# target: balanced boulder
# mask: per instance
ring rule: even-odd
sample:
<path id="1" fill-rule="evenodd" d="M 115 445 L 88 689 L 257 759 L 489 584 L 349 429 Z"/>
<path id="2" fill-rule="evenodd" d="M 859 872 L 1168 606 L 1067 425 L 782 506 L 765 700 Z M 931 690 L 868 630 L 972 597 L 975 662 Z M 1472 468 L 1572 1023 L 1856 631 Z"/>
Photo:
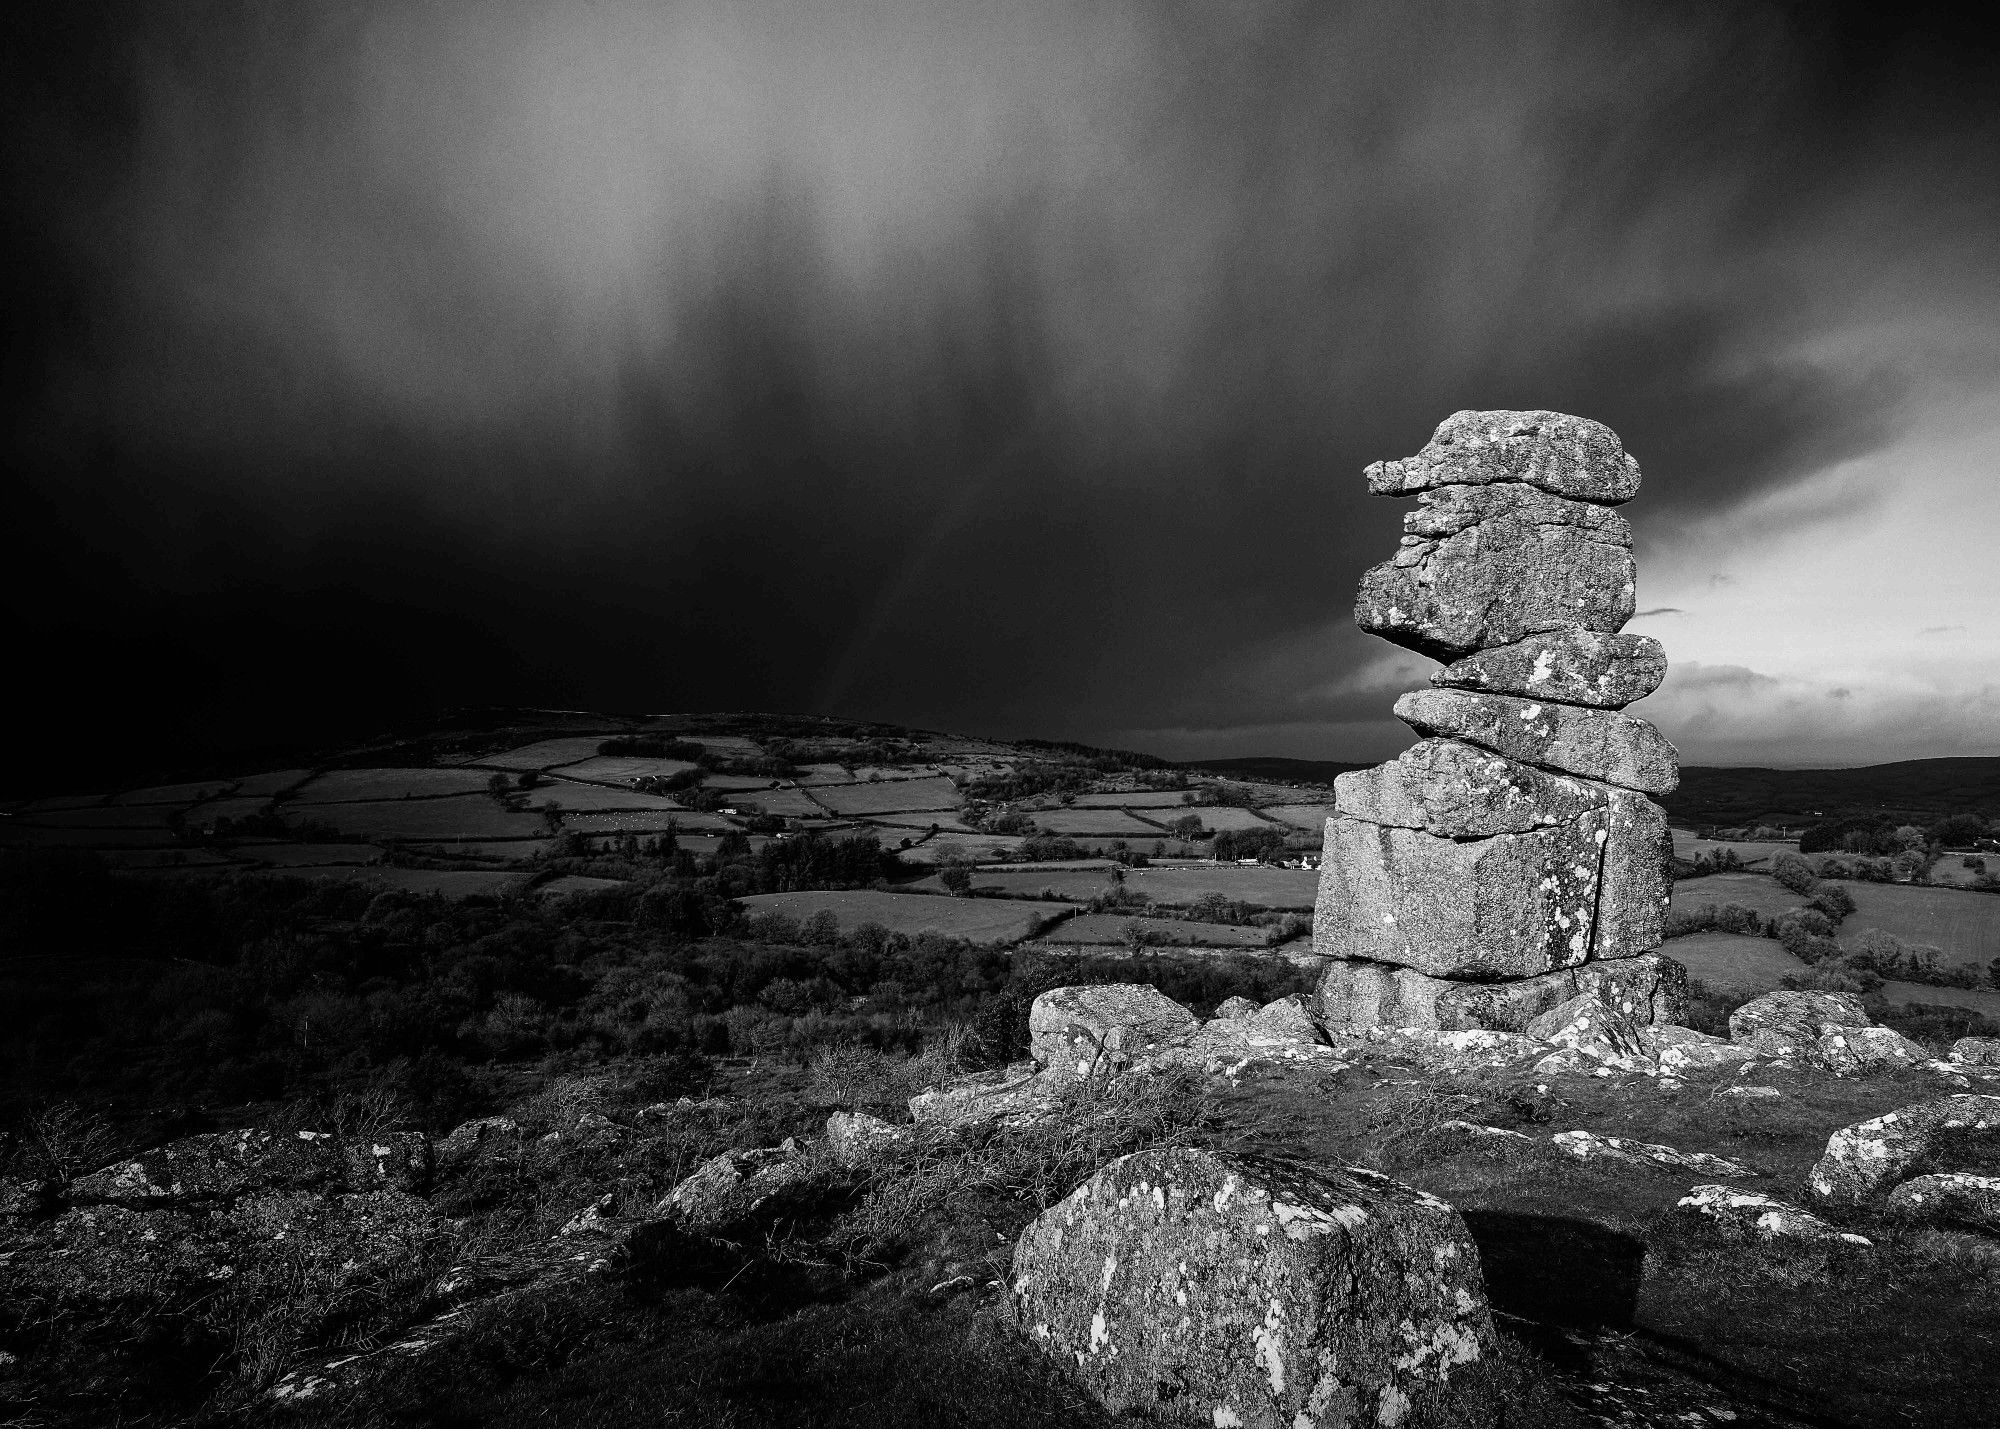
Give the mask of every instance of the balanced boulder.
<path id="1" fill-rule="evenodd" d="M 1559 770 L 1646 793 L 1669 793 L 1679 784 L 1678 754 L 1651 723 L 1618 712 L 1499 694 L 1436 688 L 1409 692 L 1395 702 L 1394 713 L 1422 735 L 1455 737 L 1527 764 Z"/>
<path id="2" fill-rule="evenodd" d="M 1435 1198 L 1359 1168 L 1304 1165 L 1178 1147 L 1139 1152 L 1113 1161 L 1027 1228 L 1014 1251 L 1011 1288 L 1018 1321 L 1033 1341 L 1076 1373 L 1111 1414 L 1164 1412 L 1201 1423 L 1263 1429 L 1399 1424 L 1421 1398 L 1442 1390 L 1455 1370 L 1489 1353 L 1493 1335 L 1476 1249 L 1457 1211 Z"/>
<path id="3" fill-rule="evenodd" d="M 1433 686 L 1511 694 L 1599 708 L 1621 708 L 1654 692 L 1664 679 L 1668 661 L 1659 642 L 1649 637 L 1576 628 L 1564 628 L 1531 635 L 1513 643 L 1479 651 L 1456 660 L 1430 676 Z"/>
<path id="4" fill-rule="evenodd" d="M 1372 495 L 1407 495 L 1442 486 L 1521 482 L 1561 496 L 1609 504 L 1623 503 L 1635 495 L 1641 478 L 1637 461 L 1624 451 L 1616 433 L 1600 422 L 1550 411 L 1463 411 L 1444 419 L 1424 448 L 1414 457 L 1372 463 L 1365 472 Z"/>
<path id="5" fill-rule="evenodd" d="M 1574 627 L 1613 633 L 1634 615 L 1635 575 L 1629 522 L 1605 508 L 1552 495 L 1527 485 L 1509 483 L 1490 486 L 1454 485 L 1423 492 L 1419 509 L 1405 516 L 1405 537 L 1395 557 L 1365 572 L 1355 606 L 1356 624 L 1364 630 L 1437 659 L 1450 661 L 1535 634 Z"/>
<path id="6" fill-rule="evenodd" d="M 1388 1027 L 1435 1031 L 1487 1030 L 1523 1033 L 1534 1018 L 1586 991 L 1637 1024 L 1672 1023 L 1686 1015 L 1686 973 L 1681 964 L 1670 958 L 1648 955 L 1608 962 L 1593 962 L 1536 977 L 1490 982 L 1455 981 L 1426 975 L 1409 968 L 1359 961 L 1335 961 L 1328 965 L 1316 994 L 1318 1015 L 1330 1027 Z"/>

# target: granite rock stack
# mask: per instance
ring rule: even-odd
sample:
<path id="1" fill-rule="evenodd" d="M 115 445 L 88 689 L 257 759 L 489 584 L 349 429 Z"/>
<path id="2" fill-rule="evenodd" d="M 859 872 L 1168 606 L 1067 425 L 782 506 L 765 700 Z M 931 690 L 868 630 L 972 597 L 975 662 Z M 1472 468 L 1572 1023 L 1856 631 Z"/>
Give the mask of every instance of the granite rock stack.
<path id="1" fill-rule="evenodd" d="M 1662 810 L 1649 797 L 1677 786 L 1677 752 L 1649 722 L 1618 712 L 1659 687 L 1667 665 L 1657 640 L 1619 633 L 1635 609 L 1631 527 L 1611 508 L 1637 493 L 1639 466 L 1603 424 L 1554 412 L 1464 412 L 1449 417 L 1418 456 L 1368 467 L 1371 493 L 1419 498 L 1395 557 L 1364 575 L 1355 612 L 1360 628 L 1444 662 L 1429 688 L 1400 697 L 1394 712 L 1425 738 L 1394 761 L 1339 778 L 1326 833 L 1315 920 L 1315 950 L 1331 959 L 1319 992 L 1320 1013 L 1332 1025 L 1521 1031 L 1537 1014 L 1589 991 L 1643 1023 L 1676 1016 L 1679 966 L 1656 955 L 1671 887 L 1671 844 Z"/>

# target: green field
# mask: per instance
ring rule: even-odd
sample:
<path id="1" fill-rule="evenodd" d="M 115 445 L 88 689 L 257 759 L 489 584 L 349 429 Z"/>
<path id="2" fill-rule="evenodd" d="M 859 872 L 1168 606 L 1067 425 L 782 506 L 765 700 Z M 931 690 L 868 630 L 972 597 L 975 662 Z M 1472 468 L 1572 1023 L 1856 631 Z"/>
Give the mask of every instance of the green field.
<path id="1" fill-rule="evenodd" d="M 526 792 L 528 806 L 535 809 L 552 806 L 580 812 L 637 811 L 684 811 L 683 806 L 668 797 L 594 784 L 573 782 L 553 776 Z"/>
<path id="2" fill-rule="evenodd" d="M 596 756 L 598 747 L 608 736 L 594 735 L 547 739 L 503 753 L 480 758 L 477 763 L 487 767 L 515 770 L 544 769 L 590 759 Z"/>
<path id="3" fill-rule="evenodd" d="M 564 778 L 625 785 L 633 779 L 643 777 L 663 777 L 695 768 L 691 762 L 683 760 L 624 756 L 597 756 L 561 766 L 560 775 Z"/>
<path id="4" fill-rule="evenodd" d="M 248 797 L 230 796 L 202 803 L 186 811 L 185 818 L 188 827 L 196 829 L 211 829 L 222 819 L 238 821 L 255 816 L 271 806 L 272 800 L 267 796 Z"/>
<path id="5" fill-rule="evenodd" d="M 1075 807 L 1104 808 L 1126 807 L 1144 809 L 1177 808 L 1183 805 L 1189 790 L 1145 790 L 1142 791 L 1082 794 L 1075 796 L 1074 803 Z"/>
<path id="6" fill-rule="evenodd" d="M 1124 885 L 1164 905 L 1184 906 L 1211 892 L 1259 906 L 1282 909 L 1307 909 L 1313 906 L 1319 877 L 1314 870 L 1224 864 L 1189 867 L 1130 869 Z M 1084 901 L 1107 890 L 1104 866 L 1081 868 L 1011 870 L 994 868 L 979 869 L 973 876 L 973 889 L 995 889 L 1014 898 L 1037 898 L 1044 888 L 1053 889 L 1058 897 Z"/>
<path id="7" fill-rule="evenodd" d="M 827 812 L 800 790 L 790 787 L 748 791 L 733 803 L 739 810 L 753 805 L 763 813 L 793 818 L 821 818 Z"/>
<path id="8" fill-rule="evenodd" d="M 586 811 L 564 814 L 563 825 L 564 830 L 591 834 L 630 833 L 649 835 L 669 831 L 725 831 L 736 827 L 729 820 L 716 814 L 667 810 L 636 810 L 625 812 L 598 812 Z"/>
<path id="9" fill-rule="evenodd" d="M 0 844 L 77 848 L 133 848 L 171 845 L 176 842 L 174 835 L 164 827 L 41 827 L 26 825 L 16 819 L 0 820 Z"/>
<path id="10" fill-rule="evenodd" d="M 380 847 L 366 844 L 288 843 L 241 845 L 233 850 L 238 858 L 281 867 L 305 867 L 329 865 L 352 865 L 373 864 L 381 859 L 383 851 Z"/>
<path id="11" fill-rule="evenodd" d="M 1020 847 L 1022 840 L 1014 836 L 967 834 L 944 832 L 902 851 L 900 855 L 905 862 L 915 864 L 935 864 L 949 857 L 959 857 L 975 861 L 1004 858 Z M 878 831 L 885 848 L 895 849 L 901 837 L 921 838 L 921 831 L 913 830 L 901 834 L 884 827 Z"/>
<path id="12" fill-rule="evenodd" d="M 423 840 L 533 836 L 546 832 L 546 825 L 539 814 L 508 811 L 486 795 L 480 794 L 441 798 L 297 806 L 286 805 L 288 823 L 302 818 L 331 825 L 341 832 L 364 839 Z"/>
<path id="13" fill-rule="evenodd" d="M 935 931 L 981 943 L 1015 942 L 1030 935 L 1048 913 L 1024 902 L 1001 899 L 957 898 L 863 890 L 766 894 L 738 900 L 749 914 L 778 912 L 802 921 L 823 909 L 832 911 L 844 930 L 872 922 L 905 934 Z"/>
<path id="14" fill-rule="evenodd" d="M 376 769 L 333 770 L 317 776 L 301 788 L 291 801 L 295 805 L 388 800 L 456 795 L 485 791 L 491 775 L 479 770 L 452 768 L 388 768 Z"/>
<path id="15" fill-rule="evenodd" d="M 55 829 L 99 829 L 164 828 L 180 810 L 179 806 L 156 805 L 99 805 L 90 807 L 29 813 L 16 816 L 9 822 Z"/>
<path id="16" fill-rule="evenodd" d="M 1700 933 L 1670 940 L 1659 950 L 1686 965 L 1690 975 L 1718 991 L 1750 996 L 1779 988 L 1783 978 L 1801 973 L 1803 965 L 1772 939 L 1717 933 Z M 2000 1019 L 2000 991 L 1954 989 L 1897 980 L 1885 982 L 1882 994 L 1893 1003 L 1911 1002 L 1966 1007 Z"/>
<path id="17" fill-rule="evenodd" d="M 1806 900 L 1766 875 L 1750 873 L 1714 875 L 1678 881 L 1673 888 L 1672 906 L 1675 911 L 1689 911 L 1707 904 L 1721 905 L 1734 904 L 1750 908 L 1767 918 L 1803 906 Z M 1858 895 L 1859 885 L 1847 885 Z"/>
<path id="18" fill-rule="evenodd" d="M 1182 811 L 1197 815 L 1205 828 L 1214 831 L 1247 831 L 1276 828 L 1282 831 L 1285 826 L 1259 816 L 1248 809 L 1228 806 L 1202 806 Z"/>
<path id="19" fill-rule="evenodd" d="M 1278 805 L 1263 808 L 1259 812 L 1265 816 L 1293 827 L 1317 833 L 1323 829 L 1325 821 L 1333 812 L 1333 804 L 1300 804 Z"/>
<path id="20" fill-rule="evenodd" d="M 1061 835 L 1091 835 L 1113 837 L 1156 839 L 1163 836 L 1163 830 L 1155 824 L 1145 822 L 1118 809 L 1057 808 L 1035 812 L 1032 816 L 1041 831 Z"/>
<path id="21" fill-rule="evenodd" d="M 235 782 L 233 793 L 239 797 L 253 797 L 268 798 L 296 787 L 310 776 L 311 771 L 304 769 L 290 769 L 261 773 L 247 776 Z"/>
<path id="22" fill-rule="evenodd" d="M 1987 876 L 2000 876 L 2000 854 L 1976 855 L 1985 863 L 1985 869 L 1965 868 L 1962 854 L 1946 854 L 1936 861 L 1929 874 L 1928 881 L 1933 884 L 1967 886 Z"/>
<path id="23" fill-rule="evenodd" d="M 228 792 L 232 788 L 233 780 L 210 780 L 199 783 L 190 783 L 142 788 L 117 795 L 111 802 L 120 805 L 171 804 L 187 805 Z"/>
<path id="24" fill-rule="evenodd" d="M 1100 914 L 1083 914 L 1070 918 L 1038 936 L 1040 941 L 1058 943 L 1115 944 L 1124 941 L 1126 929 L 1134 924 L 1146 931 L 1160 934 L 1171 944 L 1225 947 L 1262 948 L 1265 944 L 1265 930 L 1260 928 L 1104 913 Z"/>
<path id="25" fill-rule="evenodd" d="M 1907 943 L 1938 947 L 1945 963 L 1971 963 L 1981 968 L 2000 955 L 2000 895 L 1913 885 L 1892 885 L 1854 882 L 1846 884 L 1858 907 L 1840 926 L 1839 941 L 1851 945 L 1860 934 L 1872 927 L 1891 934 Z"/>
<path id="26" fill-rule="evenodd" d="M 1747 864 L 1757 861 L 1766 861 L 1780 853 L 1797 851 L 1797 842 L 1761 842 L 1749 840 L 1734 841 L 1702 839 L 1687 831 L 1676 829 L 1672 831 L 1675 857 L 1691 860 L 1698 854 L 1713 854 L 1720 849 L 1731 849 Z"/>
<path id="27" fill-rule="evenodd" d="M 949 778 L 929 777 L 834 786 L 814 786 L 813 799 L 837 813 L 856 815 L 917 810 L 958 808 L 963 802 L 960 792 Z"/>

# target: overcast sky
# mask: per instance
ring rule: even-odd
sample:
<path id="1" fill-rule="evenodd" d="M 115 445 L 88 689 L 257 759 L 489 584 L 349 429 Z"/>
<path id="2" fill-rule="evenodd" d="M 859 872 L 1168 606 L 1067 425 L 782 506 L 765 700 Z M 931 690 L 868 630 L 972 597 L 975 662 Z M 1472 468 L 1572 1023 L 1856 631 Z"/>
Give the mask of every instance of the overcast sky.
<path id="1" fill-rule="evenodd" d="M 10 665 L 36 750 L 237 751 L 471 702 L 643 710 L 802 709 L 989 734 L 1084 738 L 1184 757 L 1261 753 L 1372 761 L 1410 742 L 1387 708 L 1433 666 L 1353 630 L 1355 582 L 1394 547 L 1404 503 L 1365 496 L 1364 464 L 1410 453 L 1456 408 L 1552 407 L 1609 422 L 1639 459 L 1640 619 L 1675 662 L 1666 688 L 1641 706 L 1694 763 L 1849 764 L 2000 749 L 2000 84 L 1990 49 L 1920 8 L 1852 23 L 1838 6 L 1608 4 L 698 3 L 438 0 L 434 3 L 74 5 L 4 36 L 8 273 L 18 287 L 6 360 Z"/>

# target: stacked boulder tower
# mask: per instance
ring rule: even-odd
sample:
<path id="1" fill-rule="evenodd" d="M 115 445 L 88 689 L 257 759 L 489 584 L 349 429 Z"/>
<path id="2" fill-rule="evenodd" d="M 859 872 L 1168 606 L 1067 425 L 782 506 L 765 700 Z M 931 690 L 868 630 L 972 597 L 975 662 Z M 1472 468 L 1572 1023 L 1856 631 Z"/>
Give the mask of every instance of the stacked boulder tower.
<path id="1" fill-rule="evenodd" d="M 1611 430 L 1597 422 L 1552 412 L 1462 411 L 1445 420 L 1419 455 L 1368 467 L 1371 494 L 1418 497 L 1395 557 L 1364 575 L 1354 612 L 1360 628 L 1445 663 L 1426 688 L 1401 696 L 1393 711 L 1425 738 L 1391 762 L 1339 777 L 1325 839 L 1315 916 L 1314 951 L 1331 959 L 1318 992 L 1319 1011 L 1331 1026 L 1520 1031 L 1537 1015 L 1586 991 L 1642 1023 L 1677 1019 L 1685 979 L 1678 965 L 1657 955 L 1671 886 L 1671 841 L 1662 809 L 1650 798 L 1678 785 L 1678 754 L 1651 723 L 1619 712 L 1660 686 L 1667 664 L 1658 641 L 1620 632 L 1635 610 L 1635 571 L 1630 524 L 1611 508 L 1636 494 L 1640 468 Z"/>

